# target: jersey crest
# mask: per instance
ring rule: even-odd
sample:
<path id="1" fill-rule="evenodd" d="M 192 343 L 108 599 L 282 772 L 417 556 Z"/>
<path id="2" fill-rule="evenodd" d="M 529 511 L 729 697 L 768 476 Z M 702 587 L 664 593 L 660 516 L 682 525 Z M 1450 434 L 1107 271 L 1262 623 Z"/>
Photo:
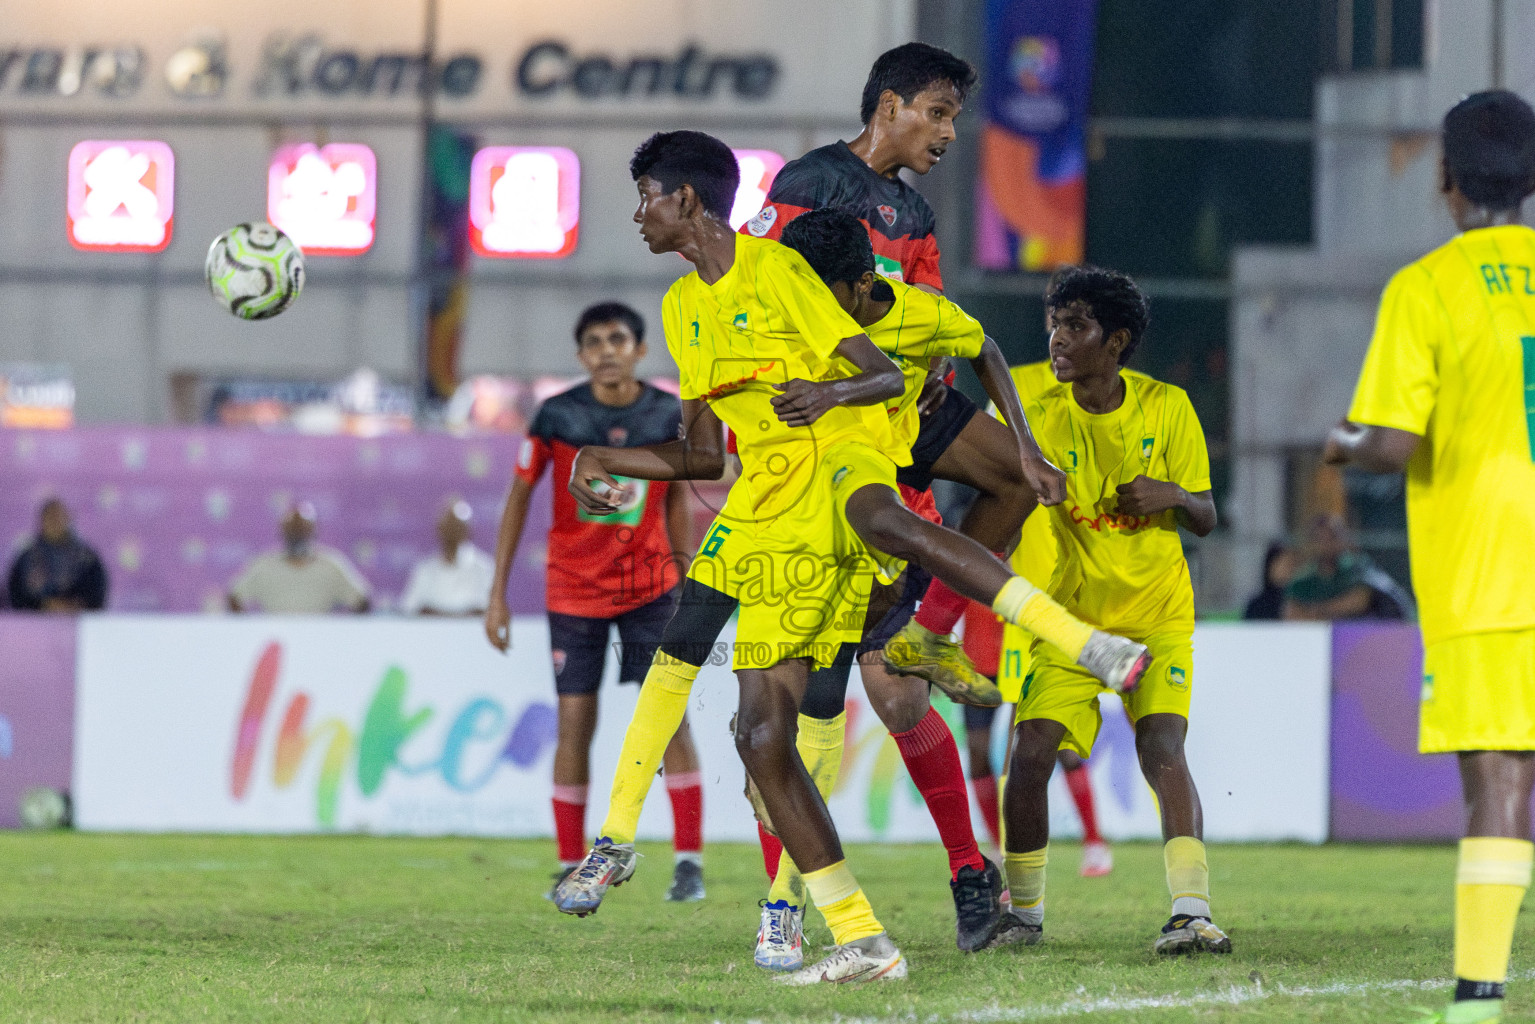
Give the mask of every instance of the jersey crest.
<path id="1" fill-rule="evenodd" d="M 877 207 L 877 211 L 882 219 L 888 227 L 893 227 L 897 218 L 897 211 L 893 206 L 886 204 L 882 204 Z"/>
<path id="2" fill-rule="evenodd" d="M 766 206 L 750 220 L 747 226 L 748 232 L 754 236 L 759 237 L 765 236 L 777 220 L 777 209 L 772 206 Z"/>

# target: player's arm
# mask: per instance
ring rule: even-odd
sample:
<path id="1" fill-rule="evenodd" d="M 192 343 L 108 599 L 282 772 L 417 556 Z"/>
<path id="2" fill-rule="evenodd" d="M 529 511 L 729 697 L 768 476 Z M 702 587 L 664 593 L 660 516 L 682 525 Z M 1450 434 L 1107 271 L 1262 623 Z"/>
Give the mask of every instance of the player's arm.
<path id="1" fill-rule="evenodd" d="M 1354 465 L 1371 473 L 1398 473 L 1403 472 L 1422 439 L 1422 435 L 1398 428 L 1362 425 L 1345 420 L 1331 430 L 1324 448 L 1323 461 L 1331 465 Z"/>
<path id="2" fill-rule="evenodd" d="M 497 537 L 495 563 L 484 621 L 485 631 L 490 644 L 503 652 L 508 650 L 510 642 L 509 626 L 511 616 L 506 596 L 506 588 L 524 527 L 534 485 L 519 474 L 514 476 L 512 486 L 504 506 Z"/>
<path id="3" fill-rule="evenodd" d="M 618 500 L 625 488 L 613 477 L 619 475 L 641 479 L 670 481 L 704 479 L 717 480 L 723 475 L 725 467 L 723 424 L 704 399 L 683 400 L 683 436 L 680 440 L 651 445 L 621 448 L 594 446 L 582 447 L 574 460 L 568 490 L 588 513 L 604 515 L 619 511 Z M 592 483 L 604 484 L 604 491 L 593 490 Z"/>
<path id="4" fill-rule="evenodd" d="M 1217 514 L 1211 490 L 1191 492 L 1171 481 L 1156 480 L 1143 474 L 1117 488 L 1119 514 L 1137 516 L 1151 516 L 1170 509 L 1174 511 L 1179 526 L 1200 537 L 1206 537 L 1217 525 Z"/>
<path id="5" fill-rule="evenodd" d="M 834 351 L 837 356 L 853 365 L 859 372 L 852 376 L 836 380 L 814 382 L 797 378 L 774 386 L 781 393 L 770 400 L 782 422 L 794 427 L 810 426 L 833 407 L 844 405 L 856 406 L 880 404 L 899 397 L 904 391 L 904 377 L 898 366 L 864 334 L 842 339 Z"/>
<path id="6" fill-rule="evenodd" d="M 691 539 L 691 518 L 687 500 L 685 487 L 672 486 L 668 488 L 665 509 L 667 535 L 671 546 L 674 561 L 679 571 L 679 578 L 686 573 L 691 552 L 695 550 L 695 546 Z"/>
<path id="7" fill-rule="evenodd" d="M 1327 621 L 1362 617 L 1368 612 L 1372 598 L 1372 590 L 1368 585 L 1360 584 L 1336 597 L 1318 602 L 1302 602 L 1287 598 L 1283 605 L 1281 616 L 1285 621 Z"/>
<path id="8" fill-rule="evenodd" d="M 1007 425 L 1012 429 L 1021 454 L 1024 475 L 1041 505 L 1053 506 L 1064 500 L 1066 493 L 1066 474 L 1046 458 L 1033 435 L 1005 359 L 996 343 L 988 336 L 984 340 L 980 353 L 969 361 L 988 396 L 1001 412 Z"/>

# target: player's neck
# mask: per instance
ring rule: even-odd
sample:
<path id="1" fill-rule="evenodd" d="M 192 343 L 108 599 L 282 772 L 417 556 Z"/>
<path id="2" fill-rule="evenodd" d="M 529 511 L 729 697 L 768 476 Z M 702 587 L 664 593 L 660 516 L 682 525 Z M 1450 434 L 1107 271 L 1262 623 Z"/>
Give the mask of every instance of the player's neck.
<path id="1" fill-rule="evenodd" d="M 1462 232 L 1484 228 L 1521 223 L 1521 207 L 1503 210 L 1494 210 L 1481 206 L 1472 206 L 1457 211 L 1456 221 L 1458 229 Z"/>
<path id="2" fill-rule="evenodd" d="M 1075 401 L 1085 412 L 1095 415 L 1110 413 L 1120 408 L 1125 398 L 1125 389 L 1122 376 L 1117 370 L 1110 374 L 1097 375 L 1073 381 L 1072 394 Z"/>
<path id="3" fill-rule="evenodd" d="M 895 178 L 902 166 L 892 151 L 888 138 L 871 125 L 866 125 L 857 137 L 846 145 L 856 156 L 876 173 L 887 178 Z"/>
<path id="4" fill-rule="evenodd" d="M 714 284 L 728 273 L 734 264 L 736 248 L 736 233 L 730 229 L 728 224 L 712 216 L 705 216 L 693 222 L 688 238 L 677 251 L 694 266 L 701 280 L 707 284 Z"/>
<path id="5" fill-rule="evenodd" d="M 861 307 L 854 319 L 860 326 L 867 327 L 874 325 L 884 318 L 894 305 L 894 301 L 884 301 L 870 300 Z"/>
<path id="6" fill-rule="evenodd" d="M 633 404 L 640 396 L 642 385 L 636 378 L 628 379 L 610 384 L 591 383 L 593 395 L 600 404 L 612 407 L 623 407 Z"/>

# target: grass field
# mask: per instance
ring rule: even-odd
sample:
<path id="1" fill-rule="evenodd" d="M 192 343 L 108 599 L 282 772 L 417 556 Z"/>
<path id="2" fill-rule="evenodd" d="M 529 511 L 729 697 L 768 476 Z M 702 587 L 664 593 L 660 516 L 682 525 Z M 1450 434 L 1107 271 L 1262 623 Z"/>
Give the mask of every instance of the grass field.
<path id="1" fill-rule="evenodd" d="M 551 843 L 535 841 L 10 834 L 0 837 L 0 1021 L 764 1021 L 1136 1021 L 1391 1022 L 1416 1020 L 1415 1006 L 1438 1006 L 1449 996 L 1452 854 L 1450 848 L 1241 846 L 1210 849 L 1217 920 L 1232 934 L 1237 951 L 1229 957 L 1160 961 L 1149 950 L 1167 907 L 1158 845 L 1121 844 L 1114 875 L 1089 882 L 1075 877 L 1076 847 L 1059 845 L 1052 864 L 1046 944 L 962 957 L 956 950 L 942 854 L 937 846 L 852 847 L 850 859 L 911 963 L 910 980 L 859 989 L 786 990 L 770 984 L 750 960 L 763 877 L 755 848 L 714 846 L 706 866 L 709 900 L 686 906 L 662 902 L 672 860 L 666 847 L 649 847 L 639 874 L 590 919 L 562 918 L 541 897 L 551 865 Z M 1524 1019 L 1535 1010 L 1535 981 L 1516 984 L 1506 1019 Z M 1527 922 L 1516 944 L 1515 976 L 1532 937 Z M 830 941 L 817 918 L 808 940 Z"/>

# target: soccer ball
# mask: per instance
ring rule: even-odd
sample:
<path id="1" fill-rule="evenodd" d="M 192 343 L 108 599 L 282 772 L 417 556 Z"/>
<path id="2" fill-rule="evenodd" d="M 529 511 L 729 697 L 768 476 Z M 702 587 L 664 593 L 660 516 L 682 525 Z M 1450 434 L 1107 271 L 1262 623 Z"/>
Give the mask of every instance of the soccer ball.
<path id="1" fill-rule="evenodd" d="M 248 320 L 268 319 L 284 311 L 298 298 L 305 280 L 304 258 L 301 250 L 287 235 L 270 223 L 242 223 L 219 235 L 212 243 L 205 261 L 205 276 L 210 292 L 218 303 L 235 316 Z"/>

